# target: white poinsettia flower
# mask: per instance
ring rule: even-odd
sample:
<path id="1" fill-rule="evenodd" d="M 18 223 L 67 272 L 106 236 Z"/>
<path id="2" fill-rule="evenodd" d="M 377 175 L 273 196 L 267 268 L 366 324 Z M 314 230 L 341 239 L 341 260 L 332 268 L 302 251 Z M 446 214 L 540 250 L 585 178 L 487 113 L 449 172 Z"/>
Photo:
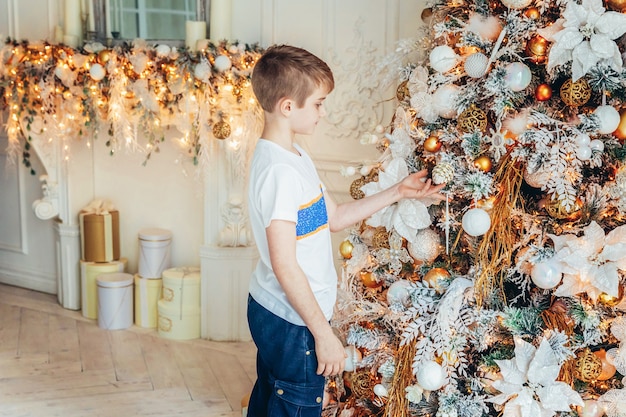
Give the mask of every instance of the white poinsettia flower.
<path id="1" fill-rule="evenodd" d="M 567 384 L 557 380 L 560 370 L 559 362 L 548 341 L 544 337 L 538 348 L 516 336 L 515 341 L 515 357 L 510 360 L 495 360 L 501 370 L 502 379 L 494 381 L 492 386 L 502 393 L 486 400 L 505 407 L 502 414 L 505 417 L 551 417 L 560 411 L 570 411 L 570 405 L 583 406 L 583 401 L 579 394 Z"/>
<path id="2" fill-rule="evenodd" d="M 582 0 L 582 4 L 569 0 L 562 17 L 551 27 L 538 31 L 540 35 L 553 42 L 549 52 L 547 68 L 549 72 L 556 67 L 572 62 L 572 79 L 575 81 L 587 74 L 589 70 L 601 62 L 609 65 L 616 71 L 622 71 L 622 60 L 620 50 L 614 40 L 618 38 L 626 32 L 626 14 L 605 10 L 602 0 Z M 556 31 L 562 24 L 562 29 Z"/>
<path id="3" fill-rule="evenodd" d="M 427 207 L 424 203 L 418 199 L 402 199 L 398 203 L 386 207 L 373 214 L 366 222 L 369 226 L 376 227 L 384 226 L 388 230 L 394 229 L 403 237 L 411 242 L 416 239 L 417 231 L 429 226 L 431 222 Z M 372 195 L 387 189 L 401 181 L 409 175 L 408 167 L 404 158 L 395 158 L 382 170 L 378 173 L 378 181 L 368 183 L 361 187 L 361 191 L 367 196 Z"/>
<path id="4" fill-rule="evenodd" d="M 554 243 L 556 253 L 553 259 L 559 263 L 563 273 L 563 283 L 554 291 L 556 296 L 573 296 L 580 293 L 586 292 L 592 300 L 596 300 L 600 294 L 605 293 L 610 296 L 617 297 L 619 289 L 619 275 L 618 270 L 626 270 L 626 226 L 617 227 L 606 235 L 604 231 L 595 221 L 584 228 L 584 234 L 580 237 L 570 234 L 558 236 L 548 235 Z"/>
<path id="5" fill-rule="evenodd" d="M 411 107 L 417 112 L 417 116 L 428 123 L 434 123 L 438 119 L 439 114 L 434 103 L 432 95 L 428 92 L 429 84 L 428 80 L 429 76 L 428 69 L 422 66 L 419 66 L 414 69 L 409 78 L 407 86 L 409 91 Z"/>

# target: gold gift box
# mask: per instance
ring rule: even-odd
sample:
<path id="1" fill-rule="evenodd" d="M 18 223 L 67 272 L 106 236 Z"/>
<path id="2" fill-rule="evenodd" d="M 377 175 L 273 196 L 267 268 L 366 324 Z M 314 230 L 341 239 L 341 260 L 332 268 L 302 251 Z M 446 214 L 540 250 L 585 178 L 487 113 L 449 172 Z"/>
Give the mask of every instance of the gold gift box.
<path id="1" fill-rule="evenodd" d="M 108 212 L 99 214 L 84 212 L 79 213 L 81 240 L 81 259 L 88 262 L 108 262 L 115 261 L 120 259 L 119 211 L 112 210 Z"/>

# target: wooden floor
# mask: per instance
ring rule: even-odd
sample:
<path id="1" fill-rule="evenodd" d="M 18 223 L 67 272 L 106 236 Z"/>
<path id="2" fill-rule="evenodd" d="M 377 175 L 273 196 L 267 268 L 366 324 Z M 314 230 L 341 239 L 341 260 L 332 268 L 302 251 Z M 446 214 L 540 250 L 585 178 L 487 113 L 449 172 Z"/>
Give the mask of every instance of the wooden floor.
<path id="1" fill-rule="evenodd" d="M 134 326 L 126 330 L 109 331 L 98 328 L 97 321 L 83 318 L 80 312 L 63 309 L 54 296 L 0 284 L 0 416 L 23 417 L 103 417 L 166 416 L 205 417 L 220 416 L 241 417 L 241 399 L 249 393 L 255 378 L 254 362 L 256 351 L 252 343 L 211 342 L 206 340 L 174 341 L 160 338 L 155 329 L 145 329 Z"/>

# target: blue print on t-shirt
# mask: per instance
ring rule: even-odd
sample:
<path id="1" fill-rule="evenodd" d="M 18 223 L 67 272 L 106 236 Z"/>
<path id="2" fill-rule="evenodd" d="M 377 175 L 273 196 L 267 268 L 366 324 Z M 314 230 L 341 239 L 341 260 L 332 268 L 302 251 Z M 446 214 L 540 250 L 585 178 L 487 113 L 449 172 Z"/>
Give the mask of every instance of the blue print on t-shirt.
<path id="1" fill-rule="evenodd" d="M 323 193 L 319 193 L 321 194 L 308 203 L 299 207 L 298 214 L 298 220 L 296 226 L 296 231 L 297 239 L 301 239 L 328 227 L 328 218 Z"/>

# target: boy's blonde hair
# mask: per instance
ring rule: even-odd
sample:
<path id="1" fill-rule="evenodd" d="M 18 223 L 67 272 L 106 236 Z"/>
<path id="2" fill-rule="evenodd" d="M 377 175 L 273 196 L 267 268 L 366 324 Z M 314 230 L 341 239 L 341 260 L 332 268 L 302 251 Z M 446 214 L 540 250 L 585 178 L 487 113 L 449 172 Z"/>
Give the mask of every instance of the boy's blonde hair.
<path id="1" fill-rule="evenodd" d="M 295 100 L 298 107 L 302 107 L 307 99 L 317 87 L 325 88 L 330 92 L 334 87 L 334 79 L 331 70 L 324 61 L 304 49 L 287 45 L 274 45 L 267 49 L 255 65 L 251 78 L 253 90 L 261 106 L 265 111 L 272 112 L 280 99 L 287 97 Z"/>

